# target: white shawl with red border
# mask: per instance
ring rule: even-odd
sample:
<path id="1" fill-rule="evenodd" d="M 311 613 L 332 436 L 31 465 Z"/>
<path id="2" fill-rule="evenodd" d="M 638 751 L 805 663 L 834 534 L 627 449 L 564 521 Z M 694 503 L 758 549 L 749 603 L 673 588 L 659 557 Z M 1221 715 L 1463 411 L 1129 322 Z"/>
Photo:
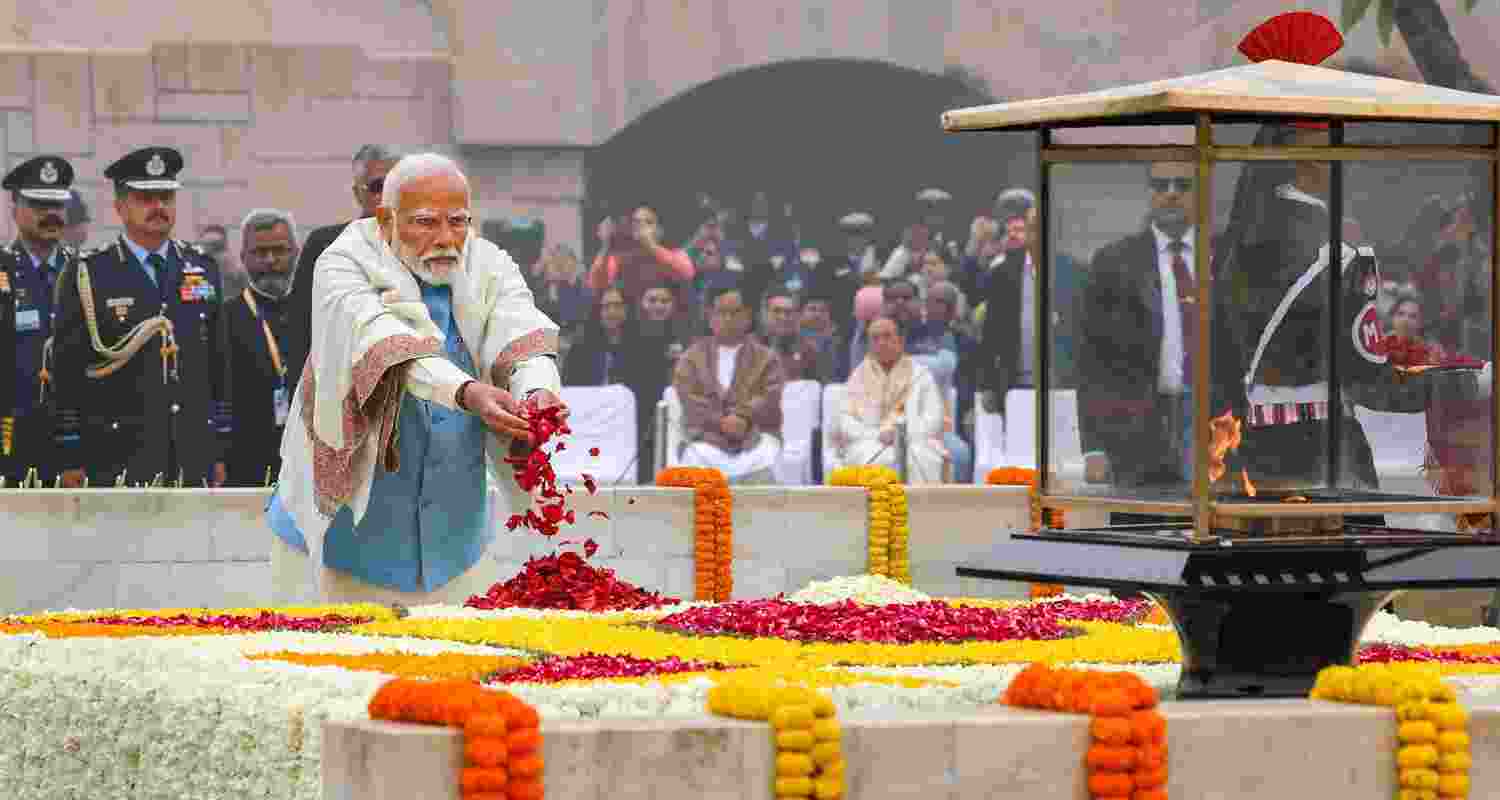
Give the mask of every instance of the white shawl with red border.
<path id="1" fill-rule="evenodd" d="M 356 523 L 364 516 L 377 462 L 389 470 L 398 469 L 397 423 L 409 362 L 425 356 L 443 357 L 445 334 L 431 320 L 416 280 L 385 241 L 374 217 L 352 222 L 314 263 L 312 338 L 304 373 L 296 390 L 281 449 L 283 461 L 277 492 L 305 538 L 317 573 L 321 573 L 323 536 L 339 508 L 351 505 Z M 490 366 L 478 379 L 507 389 L 518 396 L 538 387 L 561 392 L 555 357 L 558 327 L 534 306 L 533 297 L 514 261 L 494 244 L 471 233 L 451 278 L 453 317 L 475 364 Z M 531 500 L 520 491 L 503 460 L 511 442 L 509 437 L 486 435 L 489 468 L 501 489 L 500 501 L 518 510 Z"/>

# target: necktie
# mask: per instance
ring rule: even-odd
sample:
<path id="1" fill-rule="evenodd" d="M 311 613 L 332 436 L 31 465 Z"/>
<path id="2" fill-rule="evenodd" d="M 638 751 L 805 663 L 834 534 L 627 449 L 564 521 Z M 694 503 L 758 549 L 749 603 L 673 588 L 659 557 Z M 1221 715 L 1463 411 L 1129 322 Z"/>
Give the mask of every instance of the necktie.
<path id="1" fill-rule="evenodd" d="M 1192 313 L 1196 308 L 1196 295 L 1193 275 L 1183 255 L 1189 246 L 1181 239 L 1172 239 L 1168 245 L 1176 286 L 1181 326 L 1181 335 L 1183 346 L 1182 372 L 1185 385 L 1192 381 L 1192 358 L 1195 348 L 1197 323 L 1196 314 Z"/>
<path id="2" fill-rule="evenodd" d="M 165 282 L 167 277 L 166 272 L 166 260 L 158 253 L 152 253 L 147 256 L 146 261 L 151 268 L 154 280 L 159 293 L 165 303 L 166 291 Z"/>

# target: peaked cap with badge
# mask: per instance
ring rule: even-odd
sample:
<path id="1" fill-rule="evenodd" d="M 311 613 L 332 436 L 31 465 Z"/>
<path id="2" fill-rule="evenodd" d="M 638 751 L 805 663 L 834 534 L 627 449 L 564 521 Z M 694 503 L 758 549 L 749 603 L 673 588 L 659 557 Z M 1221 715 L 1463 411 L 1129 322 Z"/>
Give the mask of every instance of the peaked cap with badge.
<path id="1" fill-rule="evenodd" d="M 0 182 L 0 187 L 29 200 L 56 203 L 66 203 L 71 197 L 69 190 L 74 178 L 74 169 L 67 160 L 57 156 L 43 155 L 28 160 L 16 166 Z"/>
<path id="2" fill-rule="evenodd" d="M 106 168 L 104 175 L 118 186 L 141 191 L 152 191 L 177 190 L 182 187 L 176 176 L 183 169 L 184 161 L 180 152 L 170 147 L 152 146 L 136 150 L 120 158 Z"/>

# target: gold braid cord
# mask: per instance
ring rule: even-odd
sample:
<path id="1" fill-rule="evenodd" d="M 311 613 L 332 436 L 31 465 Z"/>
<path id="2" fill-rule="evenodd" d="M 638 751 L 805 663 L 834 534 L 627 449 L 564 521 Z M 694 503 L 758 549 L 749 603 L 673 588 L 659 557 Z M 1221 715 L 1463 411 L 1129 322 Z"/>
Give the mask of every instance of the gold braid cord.
<path id="1" fill-rule="evenodd" d="M 178 377 L 177 366 L 178 347 L 175 341 L 172 322 L 162 313 L 138 323 L 113 346 L 106 346 L 99 332 L 90 277 L 86 263 L 79 261 L 77 283 L 84 317 L 94 350 L 104 359 L 86 370 L 85 374 L 91 378 L 101 378 L 116 372 L 132 359 L 153 336 L 160 335 L 162 339 L 161 349 L 163 369 L 163 382 L 176 381 Z"/>

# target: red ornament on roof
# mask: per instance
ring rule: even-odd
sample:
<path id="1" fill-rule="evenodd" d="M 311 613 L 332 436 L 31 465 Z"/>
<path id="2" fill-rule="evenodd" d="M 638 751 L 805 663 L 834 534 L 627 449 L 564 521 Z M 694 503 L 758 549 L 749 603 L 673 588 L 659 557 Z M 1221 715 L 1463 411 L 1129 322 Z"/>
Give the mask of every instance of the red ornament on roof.
<path id="1" fill-rule="evenodd" d="M 1320 64 L 1343 47 L 1344 39 L 1332 21 L 1320 14 L 1306 11 L 1295 11 L 1277 15 L 1253 29 L 1240 43 L 1238 49 L 1252 62 L 1276 60 L 1312 66 Z"/>
<path id="2" fill-rule="evenodd" d="M 1240 42 L 1238 50 L 1254 63 L 1275 60 L 1311 66 L 1319 65 L 1342 47 L 1344 40 L 1332 21 L 1320 14 L 1304 11 L 1292 11 L 1275 16 L 1255 28 Z M 1325 131 L 1328 127 L 1326 122 L 1304 121 L 1292 121 L 1291 125 L 1296 128 Z"/>

